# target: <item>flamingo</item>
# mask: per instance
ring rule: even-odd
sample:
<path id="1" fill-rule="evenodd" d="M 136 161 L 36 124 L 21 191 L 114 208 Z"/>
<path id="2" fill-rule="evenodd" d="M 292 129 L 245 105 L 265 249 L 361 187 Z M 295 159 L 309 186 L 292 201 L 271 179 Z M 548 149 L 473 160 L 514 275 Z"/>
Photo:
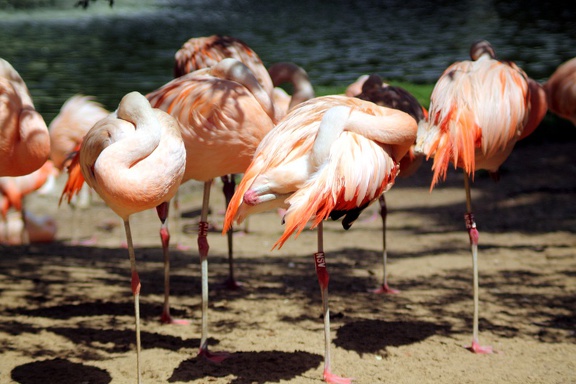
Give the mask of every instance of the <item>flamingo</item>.
<path id="1" fill-rule="evenodd" d="M 225 58 L 234 58 L 246 65 L 251 71 L 266 93 L 272 97 L 274 87 L 270 76 L 259 55 L 242 40 L 231 36 L 213 35 L 202 37 L 196 37 L 188 39 L 175 54 L 174 71 L 174 77 L 177 78 L 200 69 L 212 67 Z M 228 251 L 229 275 L 224 284 L 228 289 L 239 289 L 242 285 L 234 278 L 233 244 L 232 231 L 228 236 Z M 223 190 L 226 206 L 231 198 L 235 188 L 235 174 L 219 175 L 223 184 Z M 166 248 L 165 253 L 165 279 L 169 280 L 168 253 Z M 167 226 L 161 235 L 165 243 L 170 240 Z M 164 284 L 169 290 L 169 281 Z M 165 321 L 170 318 L 164 317 Z M 176 200 L 174 205 L 178 206 Z M 176 217 L 181 216 L 177 213 Z"/>
<path id="2" fill-rule="evenodd" d="M 131 286 L 134 300 L 135 316 L 138 384 L 141 382 L 139 297 L 141 284 L 137 270 L 129 220 L 131 214 L 154 208 L 161 212 L 163 206 L 167 205 L 176 192 L 184 175 L 186 154 L 178 124 L 173 117 L 160 110 L 152 108 L 146 98 L 138 92 L 130 92 L 122 98 L 116 111 L 94 125 L 87 133 L 78 152 L 69 168 L 69 178 L 65 186 L 61 199 L 66 197 L 69 201 L 79 191 L 84 181 L 90 186 L 123 221 L 126 233 L 131 269 Z"/>
<path id="3" fill-rule="evenodd" d="M 0 223 L 0 241 L 10 245 L 22 245 L 22 236 L 23 230 L 27 232 L 28 239 L 29 243 L 49 243 L 55 241 L 57 230 L 57 224 L 55 219 L 49 215 L 43 216 L 37 216 L 27 211 L 24 215 L 24 220 L 21 214 L 16 212 L 8 214 L 6 221 Z"/>
<path id="4" fill-rule="evenodd" d="M 347 87 L 346 95 L 353 96 L 365 100 L 370 101 L 382 106 L 398 109 L 409 114 L 415 119 L 417 123 L 423 120 L 427 117 L 427 111 L 412 94 L 400 87 L 391 85 L 384 83 L 380 76 L 373 74 L 360 76 L 354 83 Z M 382 194 L 379 198 L 380 212 L 383 228 L 383 250 L 382 254 L 383 260 L 383 278 L 379 287 L 371 292 L 375 293 L 396 294 L 400 291 L 390 287 L 388 283 L 387 264 L 386 229 L 387 209 L 385 194 Z M 423 161 L 423 155 L 415 154 L 413 145 L 409 151 L 400 161 L 400 172 L 398 177 L 405 178 L 413 174 L 419 168 Z M 358 91 L 359 86 L 361 86 L 359 94 L 352 94 Z"/>
<path id="5" fill-rule="evenodd" d="M 308 221 L 312 220 L 311 228 L 318 227 L 318 251 L 314 256 L 316 271 L 321 291 L 324 320 L 325 344 L 323 379 L 329 383 L 350 383 L 350 379 L 338 376 L 332 372 L 330 356 L 330 325 L 328 301 L 328 276 L 323 248 L 322 222 L 329 217 L 333 219 L 343 218 L 342 225 L 347 230 L 361 212 L 393 185 L 399 169 L 399 162 L 409 150 L 416 137 L 417 125 L 413 118 L 399 110 L 382 107 L 360 99 L 337 95 L 314 98 L 298 105 L 262 140 L 227 210 L 223 232 L 229 231 L 233 222 L 241 223 L 248 215 L 280 207 L 287 209 L 284 217 L 285 231 L 271 249 L 280 248 L 292 234 L 298 235 L 305 227 Z"/>
<path id="6" fill-rule="evenodd" d="M 50 157 L 53 162 L 55 167 L 61 172 L 66 169 L 70 162 L 72 156 L 81 144 L 84 137 L 89 130 L 100 120 L 108 116 L 110 112 L 104 108 L 101 104 L 95 101 L 93 96 L 89 96 L 76 94 L 65 101 L 58 114 L 51 122 L 49 128 L 51 148 Z"/>
<path id="7" fill-rule="evenodd" d="M 486 169 L 494 179 L 498 179 L 498 169 L 510 154 L 516 142 L 530 134 L 538 125 L 546 113 L 546 101 L 542 87 L 533 80 L 529 79 L 525 72 L 512 62 L 504 62 L 496 60 L 493 48 L 489 42 L 482 40 L 472 44 L 470 52 L 471 60 L 457 62 L 448 67 L 438 80 L 432 92 L 428 120 L 420 123 L 418 129 L 417 150 L 434 159 L 432 167 L 433 175 L 430 192 L 442 177 L 444 180 L 449 163 L 464 170 L 464 183 L 466 195 L 466 207 L 465 222 L 470 240 L 473 265 L 473 294 L 474 304 L 472 344 L 467 348 L 476 353 L 492 353 L 492 347 L 480 345 L 478 337 L 478 232 L 471 205 L 470 182 L 476 170 Z"/>
<path id="8" fill-rule="evenodd" d="M 248 67 L 238 60 L 227 57 L 212 67 L 201 69 L 175 79 L 147 95 L 152 106 L 168 112 L 179 121 L 186 150 L 186 169 L 182 182 L 193 179 L 204 183 L 204 191 L 201 218 L 199 225 L 198 244 L 201 265 L 202 283 L 202 332 L 199 354 L 213 361 L 223 361 L 229 354 L 209 352 L 207 342 L 208 276 L 208 263 L 207 259 L 209 247 L 207 236 L 208 225 L 207 220 L 211 184 L 213 178 L 238 173 L 243 173 L 250 163 L 253 153 L 262 139 L 274 126 L 274 106 L 269 95 L 258 82 Z"/>
<path id="9" fill-rule="evenodd" d="M 22 224 L 20 234 L 20 244 L 28 244 L 31 242 L 30 233 L 30 229 L 26 224 L 32 220 L 32 216 L 26 211 L 24 201 L 26 196 L 44 187 L 49 189 L 56 172 L 52 160 L 47 160 L 40 168 L 29 174 L 18 176 L 6 176 L 0 177 L 0 213 L 5 224 L 4 228 L 8 231 L 8 213 L 11 208 L 20 213 L 20 219 Z M 9 238 L 7 233 L 5 238 Z M 51 227 L 53 223 L 49 223 Z"/>
<path id="10" fill-rule="evenodd" d="M 111 113 L 107 110 L 91 96 L 76 94 L 69 98 L 62 106 L 58 114 L 51 122 L 48 127 L 50 136 L 50 158 L 54 163 L 55 168 L 59 172 L 64 171 L 70 163 L 71 159 L 80 146 L 85 135 L 98 121 L 108 116 Z M 77 213 L 76 206 L 80 208 L 85 208 L 89 201 L 89 188 L 82 188 L 79 194 L 79 200 L 77 204 L 70 205 L 73 209 L 71 243 L 77 244 L 77 230 L 80 226 Z M 82 242 L 85 246 L 94 243 L 95 238 Z"/>
<path id="11" fill-rule="evenodd" d="M 175 53 L 174 76 L 176 78 L 196 70 L 212 67 L 220 61 L 226 58 L 233 58 L 239 60 L 248 67 L 267 94 L 273 99 L 275 113 L 274 121 L 278 121 L 286 114 L 289 109 L 298 103 L 308 99 L 314 97 L 314 91 L 305 70 L 293 63 L 283 62 L 274 64 L 267 70 L 258 54 L 243 41 L 235 37 L 218 35 L 191 38 Z M 224 285 L 231 289 L 238 289 L 242 285 L 234 278 L 233 244 L 233 234 L 230 230 L 227 235 L 228 247 L 229 275 Z M 220 175 L 223 185 L 223 192 L 225 196 L 225 202 L 227 206 L 234 192 L 235 186 L 235 175 Z M 286 94 L 282 95 L 282 90 L 276 86 L 285 83 L 292 84 L 294 91 L 292 97 Z M 170 237 L 165 228 L 163 238 Z M 167 274 L 166 279 L 170 279 Z"/>
<path id="12" fill-rule="evenodd" d="M 20 176 L 28 174 L 38 169 L 48 160 L 50 152 L 50 143 L 48 130 L 45 122 L 41 115 L 35 110 L 31 95 L 24 81 L 19 74 L 9 62 L 0 57 L 0 160 L 0 176 Z"/>
<path id="13" fill-rule="evenodd" d="M 544 89 L 546 93 L 548 106 L 549 110 L 559 116 L 570 121 L 576 126 L 576 57 L 561 64 L 544 84 Z"/>

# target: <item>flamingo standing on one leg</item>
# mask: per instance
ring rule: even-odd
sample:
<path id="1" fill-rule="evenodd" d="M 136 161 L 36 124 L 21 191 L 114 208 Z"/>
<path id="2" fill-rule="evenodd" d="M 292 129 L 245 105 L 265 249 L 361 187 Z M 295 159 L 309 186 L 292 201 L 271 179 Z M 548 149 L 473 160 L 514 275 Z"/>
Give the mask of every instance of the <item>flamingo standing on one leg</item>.
<path id="1" fill-rule="evenodd" d="M 199 354 L 215 361 L 222 361 L 228 354 L 215 354 L 208 351 L 207 338 L 208 278 L 208 262 L 207 221 L 210 186 L 213 178 L 238 173 L 243 173 L 249 164 L 256 148 L 262 139 L 274 126 L 274 106 L 268 93 L 263 89 L 247 66 L 235 59 L 227 58 L 210 68 L 202 69 L 175 79 L 147 96 L 152 106 L 166 111 L 176 118 L 180 123 L 183 138 L 186 148 L 186 169 L 183 182 L 193 179 L 204 182 L 204 192 L 201 219 L 199 224 L 198 245 L 201 263 L 202 283 L 202 333 Z"/>
<path id="2" fill-rule="evenodd" d="M 510 154 L 516 142 L 531 133 L 538 125 L 546 113 L 546 101 L 542 88 L 513 63 L 496 61 L 493 47 L 486 41 L 479 41 L 471 45 L 470 55 L 473 61 L 456 62 L 447 68 L 437 82 L 432 92 L 428 120 L 419 125 L 417 150 L 434 159 L 432 169 L 434 173 L 430 191 L 441 178 L 445 178 L 447 169 L 450 163 L 463 169 L 466 195 L 466 206 L 465 223 L 469 234 L 473 264 L 473 288 L 474 302 L 473 335 L 472 343 L 469 349 L 476 353 L 491 353 L 493 348 L 480 346 L 478 339 L 478 265 L 477 261 L 478 233 L 471 206 L 470 181 L 477 169 L 487 169 L 493 177 L 497 177 L 498 169 Z"/>
<path id="3" fill-rule="evenodd" d="M 546 93 L 548 106 L 550 111 L 559 116 L 570 121 L 576 126 L 576 57 L 561 64 L 544 84 L 544 89 Z"/>
<path id="4" fill-rule="evenodd" d="M 219 35 L 212 35 L 204 37 L 194 37 L 185 42 L 175 55 L 174 70 L 174 77 L 177 78 L 194 71 L 201 69 L 212 67 L 222 60 L 228 58 L 237 59 L 249 68 L 258 82 L 271 98 L 273 94 L 273 82 L 258 54 L 243 41 L 235 37 Z M 228 236 L 228 249 L 229 275 L 224 284 L 228 289 L 238 289 L 242 285 L 234 278 L 233 244 L 232 230 Z M 235 175 L 219 175 L 223 184 L 223 190 L 226 206 L 231 198 L 235 188 Z M 170 236 L 166 225 L 161 231 L 164 246 L 165 270 L 165 286 L 169 291 L 169 267 L 168 244 Z M 164 313 L 163 322 L 170 321 L 170 317 L 166 317 Z M 175 217 L 180 218 L 179 211 Z M 177 208 L 177 200 L 174 204 Z M 167 292 L 165 298 L 169 297 Z"/>
<path id="5" fill-rule="evenodd" d="M 93 188 L 114 212 L 123 219 L 126 233 L 132 275 L 131 284 L 134 300 L 136 329 L 137 367 L 138 384 L 141 382 L 139 301 L 140 283 L 137 271 L 129 220 L 132 214 L 156 207 L 160 211 L 163 206 L 167 205 L 178 189 L 184 173 L 186 155 L 177 121 L 165 112 L 152 108 L 146 98 L 137 92 L 131 92 L 123 97 L 117 110 L 106 118 L 100 121 L 87 133 L 79 151 L 70 167 L 70 176 L 64 190 L 62 197 L 68 196 L 68 202 L 82 186 L 84 180 Z"/>
<path id="6" fill-rule="evenodd" d="M 93 97 L 78 94 L 71 97 L 63 104 L 58 114 L 51 122 L 49 128 L 51 148 L 50 157 L 58 171 L 61 172 L 67 168 L 73 156 L 80 146 L 85 135 L 98 121 L 106 117 L 110 114 L 101 104 L 94 101 Z M 83 215 L 78 215 L 77 208 L 86 208 L 89 203 L 89 188 L 86 187 L 81 189 L 77 203 L 69 205 L 73 208 L 73 213 L 71 223 L 72 227 L 71 243 L 74 244 L 78 243 L 78 230 L 81 226 L 79 220 Z M 93 236 L 92 238 L 81 243 L 85 245 L 92 244 L 96 241 Z"/>
<path id="7" fill-rule="evenodd" d="M 218 35 L 190 38 L 175 54 L 174 76 L 178 77 L 199 69 L 212 67 L 225 58 L 233 58 L 239 60 L 249 68 L 266 93 L 271 97 L 274 104 L 275 115 L 274 120 L 279 121 L 293 106 L 314 96 L 314 91 L 305 70 L 293 63 L 283 62 L 274 64 L 267 70 L 258 54 L 243 41 L 235 37 Z M 228 246 L 229 275 L 224 285 L 231 289 L 237 289 L 242 285 L 234 278 L 233 244 L 233 231 L 228 231 Z M 227 206 L 235 190 L 235 175 L 221 175 L 226 205 Z M 284 93 L 285 97 L 278 100 L 279 88 L 274 88 L 283 83 L 291 83 L 294 90 L 292 97 Z M 170 238 L 165 227 L 163 238 Z M 167 274 L 166 279 L 170 279 Z"/>
<path id="8" fill-rule="evenodd" d="M 382 79 L 377 75 L 371 74 L 372 75 L 360 76 L 358 80 L 347 88 L 347 95 L 356 91 L 358 85 L 361 85 L 361 92 L 352 96 L 365 100 L 373 102 L 378 105 L 398 109 L 409 114 L 415 119 L 417 123 L 427 118 L 427 111 L 418 101 L 415 97 L 401 87 L 393 86 L 383 83 Z M 390 288 L 388 283 L 387 262 L 387 252 L 386 231 L 387 207 L 385 193 L 379 197 L 380 213 L 383 229 L 382 233 L 383 247 L 382 258 L 383 256 L 383 277 L 381 285 L 376 289 L 372 291 L 375 293 L 395 294 L 400 292 L 396 289 Z M 423 156 L 415 153 L 412 145 L 409 152 L 400 160 L 400 170 L 399 177 L 404 178 L 413 174 L 419 167 L 423 161 Z"/>
<path id="9" fill-rule="evenodd" d="M 378 106 L 370 102 L 344 96 L 326 96 L 316 98 L 298 105 L 262 140 L 227 210 L 224 231 L 228 231 L 233 222 L 242 222 L 248 215 L 280 207 L 288 208 L 284 217 L 285 231 L 272 248 L 280 247 L 294 233 L 299 234 L 312 219 L 312 228 L 318 227 L 318 251 L 314 256 L 317 274 L 322 295 L 325 338 L 325 355 L 324 378 L 327 383 L 349 383 L 350 379 L 340 377 L 332 373 L 330 353 L 330 325 L 328 303 L 328 276 L 323 249 L 322 221 L 329 217 L 336 219 L 343 217 L 342 226 L 348 230 L 361 211 L 392 186 L 398 172 L 399 163 L 415 141 L 417 126 L 415 120 L 405 113 L 397 110 Z"/>
<path id="10" fill-rule="evenodd" d="M 20 176 L 28 174 L 38 169 L 48 160 L 50 152 L 50 142 L 48 130 L 45 122 L 41 115 L 36 111 L 29 91 L 25 83 L 19 74 L 8 61 L 0 58 L 0 176 Z"/>

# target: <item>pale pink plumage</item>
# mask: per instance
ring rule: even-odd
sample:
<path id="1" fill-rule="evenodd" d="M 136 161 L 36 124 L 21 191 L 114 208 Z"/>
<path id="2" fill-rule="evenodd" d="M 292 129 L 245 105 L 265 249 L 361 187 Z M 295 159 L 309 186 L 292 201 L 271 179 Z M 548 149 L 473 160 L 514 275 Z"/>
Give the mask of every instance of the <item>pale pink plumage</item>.
<path id="1" fill-rule="evenodd" d="M 343 226 L 348 229 L 361 211 L 392 186 L 397 175 L 400 160 L 407 152 L 415 140 L 417 127 L 416 121 L 404 112 L 378 106 L 370 102 L 344 96 L 327 96 L 316 98 L 298 105 L 262 140 L 226 212 L 224 231 L 228 230 L 234 221 L 240 222 L 251 214 L 279 207 L 286 208 L 284 233 L 272 247 L 279 249 L 292 234 L 298 235 L 311 220 L 311 228 L 318 227 L 318 251 L 315 255 L 316 269 L 322 293 L 325 336 L 325 351 L 324 380 L 329 383 L 349 383 L 350 379 L 337 376 L 331 371 L 328 298 L 328 278 L 322 243 L 322 221 L 330 217 L 334 219 L 343 217 Z"/>
<path id="2" fill-rule="evenodd" d="M 465 216 L 466 227 L 469 233 L 473 261 L 474 311 L 472 344 L 469 349 L 477 353 L 492 353 L 491 347 L 481 347 L 478 340 L 478 268 L 477 261 L 478 233 L 472 212 L 469 180 L 477 169 L 487 169 L 493 176 L 497 176 L 498 169 L 510 154 L 516 142 L 526 136 L 536 128 L 546 113 L 546 102 L 541 87 L 513 63 L 498 61 L 490 44 L 486 41 L 479 41 L 472 45 L 470 53 L 472 61 L 456 62 L 447 68 L 437 82 L 432 92 L 428 120 L 419 125 L 417 144 L 417 150 L 435 159 L 432 168 L 434 172 L 430 190 L 441 179 L 445 178 L 449 163 L 464 170 L 467 212 Z"/>
<path id="3" fill-rule="evenodd" d="M 561 64 L 554 72 L 544 84 L 544 88 L 546 92 L 548 105 L 550 111 L 561 117 L 570 121 L 576 126 L 576 57 Z"/>
<path id="4" fill-rule="evenodd" d="M 26 244 L 31 240 L 28 235 L 28 228 L 26 228 L 26 216 L 25 197 L 38 190 L 56 176 L 56 171 L 52 161 L 48 160 L 38 169 L 28 174 L 20 176 L 6 176 L 0 177 L 0 211 L 3 221 L 7 221 L 9 210 L 13 209 L 19 213 L 22 225 L 20 235 L 20 244 Z"/>
<path id="5" fill-rule="evenodd" d="M 78 152 L 69 168 L 69 177 L 62 196 L 70 200 L 81 188 L 84 180 L 93 188 L 113 211 L 124 220 L 131 267 L 136 323 L 136 338 L 138 383 L 141 383 L 139 302 L 140 282 L 137 271 L 129 221 L 131 214 L 166 205 L 175 194 L 181 182 L 185 168 L 185 150 L 178 125 L 175 119 L 161 110 L 152 108 L 146 98 L 137 92 L 131 92 L 123 97 L 117 110 L 94 125 L 87 133 Z"/>
<path id="6" fill-rule="evenodd" d="M 50 141 L 47 126 L 41 115 L 35 110 L 31 95 L 25 83 L 19 74 L 8 61 L 0 58 L 0 176 L 20 176 L 28 174 L 38 169 L 48 160 L 50 152 Z"/>
<path id="7" fill-rule="evenodd" d="M 62 106 L 58 114 L 51 122 L 49 126 L 51 149 L 50 157 L 57 169 L 61 171 L 67 166 L 72 155 L 82 142 L 85 135 L 94 125 L 98 121 L 108 116 L 110 112 L 105 109 L 100 103 L 95 102 L 93 97 L 81 95 L 74 95 L 67 100 Z"/>
<path id="8" fill-rule="evenodd" d="M 274 107 L 270 96 L 262 87 L 246 65 L 234 58 L 226 58 L 210 68 L 202 69 L 177 78 L 147 96 L 152 106 L 165 110 L 179 121 L 186 150 L 186 169 L 182 182 L 192 179 L 204 182 L 204 195 L 198 240 L 202 266 L 202 311 L 203 315 L 200 353 L 212 360 L 220 361 L 227 355 L 209 353 L 207 342 L 207 323 L 208 285 L 207 266 L 208 244 L 206 236 L 209 196 L 211 180 L 216 177 L 243 172 L 249 164 L 256 148 L 262 139 L 274 126 Z"/>

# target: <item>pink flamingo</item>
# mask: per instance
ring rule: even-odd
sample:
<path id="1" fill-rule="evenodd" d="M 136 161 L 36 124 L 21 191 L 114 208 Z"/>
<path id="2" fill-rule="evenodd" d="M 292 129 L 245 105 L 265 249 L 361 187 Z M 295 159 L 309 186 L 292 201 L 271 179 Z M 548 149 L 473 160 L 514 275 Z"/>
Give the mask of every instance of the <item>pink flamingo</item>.
<path id="1" fill-rule="evenodd" d="M 238 60 L 248 67 L 264 90 L 272 97 L 273 93 L 273 83 L 262 61 L 256 52 L 240 39 L 230 36 L 212 35 L 203 37 L 194 37 L 185 42 L 175 55 L 174 76 L 176 78 L 197 70 L 212 67 L 222 60 L 228 58 L 233 58 Z M 233 249 L 233 235 L 231 231 L 227 237 L 228 245 L 229 276 L 225 282 L 225 286 L 230 289 L 238 289 L 242 285 L 235 279 L 234 272 Z M 219 175 L 223 184 L 223 190 L 226 206 L 231 198 L 235 188 L 235 174 Z M 169 242 L 168 227 L 162 229 L 162 238 Z M 169 269 L 165 265 L 166 275 L 165 279 L 169 279 Z M 169 257 L 166 249 L 165 254 L 165 260 Z M 177 197 L 174 206 L 178 207 Z M 179 219 L 179 213 L 175 216 Z M 168 288 L 169 283 L 165 283 Z"/>
<path id="2" fill-rule="evenodd" d="M 20 176 L 28 174 L 38 169 L 48 160 L 50 152 L 50 143 L 48 130 L 45 122 L 41 115 L 36 111 L 29 91 L 25 83 L 19 74 L 8 61 L 0 58 L 0 159 L 0 176 Z"/>
<path id="3" fill-rule="evenodd" d="M 52 161 L 48 160 L 38 169 L 28 174 L 21 176 L 6 176 L 0 177 L 0 213 L 5 224 L 5 229 L 8 230 L 8 211 L 12 208 L 20 214 L 22 225 L 20 233 L 20 244 L 29 244 L 31 241 L 30 234 L 31 228 L 27 227 L 27 223 L 32 221 L 32 216 L 26 211 L 24 201 L 26 196 L 36 191 L 50 183 L 55 176 L 56 172 Z M 9 238 L 7 233 L 5 238 Z"/>
<path id="4" fill-rule="evenodd" d="M 186 150 L 186 169 L 182 183 L 192 179 L 204 182 L 204 192 L 201 219 L 199 224 L 198 247 L 200 256 L 202 276 L 202 333 L 199 354 L 216 362 L 226 358 L 227 353 L 212 353 L 208 351 L 207 338 L 208 278 L 208 262 L 207 219 L 211 183 L 214 178 L 237 173 L 243 173 L 249 164 L 256 148 L 262 139 L 274 126 L 274 106 L 268 93 L 264 90 L 248 67 L 236 59 L 228 58 L 222 60 L 212 67 L 199 70 L 177 78 L 147 95 L 152 106 L 168 112 L 179 121 Z"/>
<path id="5" fill-rule="evenodd" d="M 498 169 L 510 154 L 518 140 L 530 134 L 538 125 L 546 113 L 546 101 L 542 87 L 528 77 L 523 70 L 511 62 L 496 61 L 493 47 L 486 41 L 479 41 L 472 44 L 470 52 L 471 61 L 456 62 L 447 68 L 437 82 L 432 92 L 428 120 L 419 125 L 417 150 L 434 159 L 432 168 L 434 172 L 430 191 L 441 178 L 445 178 L 447 169 L 450 163 L 463 169 L 467 211 L 465 215 L 465 223 L 469 234 L 473 264 L 473 289 L 474 305 L 472 345 L 468 348 L 475 353 L 492 353 L 492 347 L 481 346 L 478 340 L 478 266 L 477 258 L 478 242 L 478 233 L 471 206 L 470 181 L 477 169 L 487 169 L 493 178 L 498 178 Z"/>
<path id="6" fill-rule="evenodd" d="M 281 247 L 293 233 L 297 235 L 305 228 L 308 221 L 312 220 L 311 228 L 318 227 L 318 251 L 314 256 L 317 274 L 322 296 L 325 334 L 324 378 L 327 383 L 349 383 L 350 379 L 340 377 L 332 373 L 330 355 L 330 324 L 328 302 L 328 276 L 323 248 L 322 222 L 329 217 L 333 219 L 343 218 L 342 225 L 347 230 L 364 209 L 392 186 L 399 169 L 399 163 L 415 140 L 417 127 L 415 120 L 405 113 L 397 110 L 378 106 L 370 102 L 344 96 L 326 96 L 312 99 L 297 106 L 262 140 L 226 212 L 224 232 L 230 229 L 233 222 L 242 222 L 248 215 L 280 207 L 287 208 L 284 218 L 285 228 L 283 235 L 277 240 L 272 249 Z"/>
<path id="7" fill-rule="evenodd" d="M 175 53 L 174 77 L 179 77 L 196 70 L 212 67 L 225 58 L 234 58 L 246 65 L 252 72 L 259 83 L 272 100 L 275 112 L 274 121 L 277 121 L 287 113 L 288 109 L 300 102 L 314 97 L 314 91 L 305 70 L 293 63 L 283 62 L 274 64 L 267 70 L 258 54 L 243 41 L 235 37 L 218 35 L 191 38 Z M 224 285 L 231 289 L 237 289 L 242 285 L 234 278 L 233 244 L 233 234 L 230 230 L 227 235 L 228 247 L 229 275 Z M 235 188 L 235 175 L 220 175 L 223 185 L 223 192 L 225 196 L 225 202 L 227 207 Z M 276 87 L 285 83 L 290 83 L 294 90 L 293 96 L 282 94 L 281 88 Z M 163 231 L 163 238 L 169 237 L 166 227 Z M 165 279 L 169 279 L 168 274 Z"/>
<path id="8" fill-rule="evenodd" d="M 544 84 L 544 89 L 546 93 L 548 106 L 549 110 L 559 116 L 572 122 L 576 126 L 576 57 L 561 64 Z"/>
<path id="9" fill-rule="evenodd" d="M 186 154 L 178 124 L 173 117 L 158 109 L 153 109 L 145 97 L 136 91 L 123 96 L 116 111 L 94 125 L 87 133 L 78 152 L 69 168 L 69 178 L 65 186 L 61 199 L 67 196 L 68 202 L 80 189 L 85 180 L 124 222 L 131 267 L 131 286 L 134 298 L 136 330 L 137 367 L 138 384 L 141 382 L 141 358 L 139 298 L 141 285 L 137 270 L 129 220 L 131 214 L 154 208 L 161 212 L 175 194 L 184 175 Z"/>
<path id="10" fill-rule="evenodd" d="M 427 118 L 427 111 L 412 94 L 400 87 L 394 86 L 384 83 L 380 77 L 375 74 L 360 76 L 357 81 L 351 84 L 346 91 L 346 95 L 373 102 L 381 106 L 398 109 L 409 114 L 418 122 Z M 391 288 L 388 283 L 387 262 L 387 250 L 386 233 L 387 205 L 384 193 L 379 197 L 380 213 L 383 229 L 382 233 L 383 247 L 382 258 L 383 256 L 383 278 L 379 288 L 373 290 L 374 293 L 397 294 L 399 290 Z M 414 174 L 423 162 L 423 156 L 414 153 L 414 146 L 412 146 L 409 151 L 400 161 L 400 172 L 398 176 L 404 178 Z M 361 92 L 357 94 L 351 94 L 357 91 L 359 87 Z"/>
<path id="11" fill-rule="evenodd" d="M 100 103 L 96 102 L 92 96 L 87 96 L 78 94 L 69 98 L 62 106 L 58 114 L 51 122 L 48 127 L 50 135 L 51 150 L 50 157 L 54 164 L 56 169 L 60 172 L 64 171 L 69 165 L 73 156 L 80 146 L 85 135 L 97 122 L 107 117 L 110 113 Z M 72 232 L 71 239 L 72 244 L 78 244 L 78 230 L 81 226 L 80 220 L 84 215 L 78 215 L 77 208 L 84 208 L 88 206 L 90 197 L 89 194 L 89 188 L 84 188 L 80 191 L 78 202 L 70 205 L 73 209 L 73 213 L 71 223 Z M 92 238 L 82 242 L 83 245 L 95 244 L 96 238 L 93 236 Z"/>

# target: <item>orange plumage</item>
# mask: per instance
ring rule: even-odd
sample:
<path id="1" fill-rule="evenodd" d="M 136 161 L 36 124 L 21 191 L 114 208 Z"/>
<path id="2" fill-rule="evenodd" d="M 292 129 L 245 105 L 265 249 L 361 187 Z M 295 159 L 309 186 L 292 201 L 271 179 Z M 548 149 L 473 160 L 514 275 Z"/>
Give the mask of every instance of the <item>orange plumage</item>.
<path id="1" fill-rule="evenodd" d="M 475 56 L 475 60 L 456 62 L 447 68 L 437 82 L 432 93 L 428 120 L 419 126 L 417 149 L 435 160 L 432 167 L 434 172 L 431 188 L 441 179 L 445 178 L 447 169 L 450 163 L 457 167 L 461 167 L 471 177 L 476 169 L 482 169 L 495 173 L 511 152 L 516 142 L 522 137 L 526 129 L 533 130 L 545 115 L 541 112 L 536 116 L 531 115 L 531 92 L 530 81 L 525 72 L 513 63 L 495 60 L 492 52 L 487 51 L 480 55 Z"/>

